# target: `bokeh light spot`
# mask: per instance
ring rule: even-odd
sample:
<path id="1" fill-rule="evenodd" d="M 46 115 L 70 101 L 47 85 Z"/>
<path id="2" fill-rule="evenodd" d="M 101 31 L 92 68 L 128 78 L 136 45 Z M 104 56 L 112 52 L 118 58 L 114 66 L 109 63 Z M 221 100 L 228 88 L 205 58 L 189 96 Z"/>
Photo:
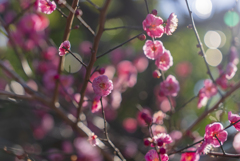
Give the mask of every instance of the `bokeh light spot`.
<path id="1" fill-rule="evenodd" d="M 208 49 L 206 53 L 206 59 L 208 64 L 212 66 L 216 66 L 220 64 L 222 60 L 222 54 L 220 50 L 216 49 Z"/>
<path id="2" fill-rule="evenodd" d="M 210 17 L 211 16 L 212 8 L 212 4 L 211 0 L 195 0 L 195 4 L 194 6 L 196 10 L 196 12 L 195 12 L 198 17 L 202 19 L 206 19 Z"/>
<path id="3" fill-rule="evenodd" d="M 232 27 L 236 26 L 239 22 L 239 16 L 236 12 L 232 11 L 227 12 L 224 16 L 224 21 L 227 26 Z"/>
<path id="4" fill-rule="evenodd" d="M 222 31 L 218 30 L 216 31 L 221 37 L 221 42 L 219 46 L 219 48 L 223 47 L 226 43 L 226 36 Z"/>
<path id="5" fill-rule="evenodd" d="M 75 73 L 81 69 L 82 65 L 73 55 L 72 57 L 72 53 L 71 55 L 70 53 L 65 56 L 64 68 L 67 72 L 71 73 Z M 80 55 L 76 53 L 73 53 L 76 57 L 82 61 L 82 59 Z"/>
<path id="6" fill-rule="evenodd" d="M 213 49 L 215 49 L 219 47 L 221 43 L 221 37 L 219 33 L 215 31 L 209 31 L 205 34 L 204 39 L 204 41 L 207 47 Z"/>

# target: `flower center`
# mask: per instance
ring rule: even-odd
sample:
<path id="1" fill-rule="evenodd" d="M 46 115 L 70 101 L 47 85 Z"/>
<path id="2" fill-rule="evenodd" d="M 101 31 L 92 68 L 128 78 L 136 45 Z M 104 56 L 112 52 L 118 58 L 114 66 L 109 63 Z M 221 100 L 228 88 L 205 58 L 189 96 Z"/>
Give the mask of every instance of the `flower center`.
<path id="1" fill-rule="evenodd" d="M 154 44 L 151 49 L 154 51 L 156 51 L 157 48 L 156 48 Z"/>
<path id="2" fill-rule="evenodd" d="M 103 89 L 106 88 L 106 84 L 105 83 L 101 83 L 100 82 L 99 87 Z"/>

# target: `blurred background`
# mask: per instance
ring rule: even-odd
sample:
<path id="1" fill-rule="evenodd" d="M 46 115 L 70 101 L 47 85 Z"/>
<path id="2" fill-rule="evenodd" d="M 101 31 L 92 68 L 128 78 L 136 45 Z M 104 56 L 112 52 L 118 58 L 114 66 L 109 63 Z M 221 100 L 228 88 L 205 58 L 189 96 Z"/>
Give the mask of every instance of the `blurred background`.
<path id="1" fill-rule="evenodd" d="M 148 0 L 149 10 L 157 9 L 159 16 L 166 20 L 173 11 L 177 15 L 179 24 L 177 30 L 170 36 L 165 35 L 159 39 L 163 42 L 164 47 L 170 51 L 173 57 L 173 66 L 165 72 L 165 76 L 174 75 L 180 83 L 180 91 L 176 98 L 170 98 L 176 112 L 169 116 L 170 105 L 168 99 L 158 95 L 159 87 L 162 78 L 157 79 L 152 77 L 152 73 L 156 68 L 154 62 L 146 58 L 142 49 L 145 42 L 135 39 L 117 49 L 98 59 L 94 67 L 105 67 L 105 73 L 114 83 L 114 89 L 111 94 L 103 100 L 111 139 L 129 161 L 135 160 L 142 161 L 146 153 L 150 148 L 144 146 L 143 139 L 149 136 L 148 129 L 139 117 L 139 109 L 144 109 L 152 115 L 161 110 L 164 118 L 162 123 L 153 127 L 155 131 L 170 133 L 174 141 L 180 140 L 179 148 L 191 143 L 204 135 L 206 125 L 219 120 L 225 127 L 229 124 L 227 117 L 227 112 L 239 113 L 240 98 L 238 91 L 229 97 L 217 110 L 212 113 L 195 128 L 191 137 L 181 138 L 183 132 L 206 110 L 210 108 L 221 98 L 219 94 L 210 99 L 205 107 L 197 109 L 197 97 L 183 108 L 184 103 L 198 95 L 199 90 L 203 87 L 203 81 L 209 78 L 203 58 L 198 54 L 200 50 L 197 46 L 197 40 L 193 31 L 189 25 L 191 23 L 185 0 Z M 24 152 L 29 154 L 31 160 L 42 160 L 59 161 L 64 160 L 79 161 L 102 160 L 101 156 L 97 150 L 90 146 L 86 139 L 81 138 L 71 127 L 62 121 L 60 117 L 47 107 L 34 100 L 14 99 L 0 94 L 0 160 L 25 160 L 20 157 Z M 56 10 L 50 15 L 36 13 L 34 9 L 30 9 L 14 23 L 9 25 L 9 31 L 12 35 L 16 44 L 9 43 L 8 34 L 1 23 L 0 30 L 0 58 L 6 66 L 18 73 L 27 83 L 31 88 L 42 93 L 51 99 L 53 95 L 54 79 L 59 61 L 58 48 L 62 42 L 66 19 Z M 219 77 L 221 69 L 225 69 L 228 64 L 231 46 L 239 50 L 239 17 L 240 3 L 234 0 L 189 0 L 189 4 L 193 12 L 193 16 L 206 53 L 207 62 L 215 80 Z M 99 55 L 120 44 L 143 31 L 141 22 L 146 18 L 147 12 L 144 0 L 112 0 L 104 27 L 110 29 L 103 32 L 98 52 Z M 59 101 L 65 111 L 76 116 L 76 103 L 80 98 L 80 91 L 84 77 L 85 69 L 68 53 L 64 65 L 63 77 L 61 75 L 60 97 Z M 80 59 L 87 64 L 90 59 L 90 48 L 94 39 L 89 31 L 75 19 L 69 40 L 71 44 L 71 50 Z M 99 137 L 104 138 L 102 117 L 101 112 L 92 113 L 91 108 L 94 97 L 91 85 L 88 86 L 84 106 L 84 110 L 81 116 L 82 123 Z M 29 0 L 0 0 L 0 15 L 6 24 L 11 23 L 13 19 L 33 2 Z M 97 32 L 99 12 L 85 0 L 80 0 L 79 6 L 82 11 L 82 17 L 93 30 Z M 0 69 L 0 91 L 13 93 L 28 96 L 21 85 L 11 79 L 6 72 Z M 228 141 L 224 143 L 224 149 L 230 153 L 240 153 L 239 135 L 236 135 L 236 130 L 232 127 L 228 129 L 229 134 Z M 22 30 L 21 25 L 35 18 L 26 16 L 36 14 L 45 26 L 41 31 L 33 32 L 26 32 Z M 235 77 L 228 82 L 230 87 L 239 81 L 240 75 L 237 70 Z M 201 160 L 223 160 L 224 158 L 215 159 L 208 156 L 201 156 Z M 62 5 L 56 6 L 66 14 L 70 12 Z M 100 7 L 104 0 L 91 0 Z M 180 155 L 170 156 L 170 160 L 179 160 Z M 91 81 L 98 76 L 98 71 L 92 75 Z M 127 28 L 111 29 L 120 26 L 128 26 Z M 16 37 L 16 33 L 22 33 L 22 35 Z M 113 154 L 112 149 L 105 149 Z M 15 53 L 14 49 L 18 49 L 18 54 Z M 73 1 L 67 0 L 68 5 Z M 221 91 L 225 93 L 229 88 Z M 7 147 L 7 151 L 3 148 Z"/>

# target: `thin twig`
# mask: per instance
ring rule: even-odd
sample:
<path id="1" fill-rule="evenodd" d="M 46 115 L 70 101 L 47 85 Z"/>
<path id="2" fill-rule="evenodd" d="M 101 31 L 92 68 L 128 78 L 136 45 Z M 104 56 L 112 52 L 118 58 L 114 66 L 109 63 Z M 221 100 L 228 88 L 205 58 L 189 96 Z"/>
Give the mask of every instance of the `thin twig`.
<path id="1" fill-rule="evenodd" d="M 57 9 L 56 7 L 57 11 L 59 11 L 60 14 L 66 18 L 68 17 L 61 9 L 57 7 Z"/>
<path id="2" fill-rule="evenodd" d="M 0 95 L 10 97 L 8 98 L 22 99 L 29 100 L 33 100 L 33 97 L 24 95 L 20 95 L 13 93 L 5 91 L 0 91 Z"/>
<path id="3" fill-rule="evenodd" d="M 136 38 L 142 34 L 145 32 L 143 32 L 135 36 L 120 44 L 111 49 L 110 49 L 102 54 L 98 56 L 97 55 L 97 59 L 98 59 L 109 53 L 114 50 L 122 46 L 127 43 Z"/>
<path id="4" fill-rule="evenodd" d="M 126 161 L 126 160 L 123 156 L 119 150 L 112 142 L 109 137 L 107 129 L 107 121 L 106 120 L 104 108 L 103 109 L 102 96 L 100 100 L 102 109 L 102 114 L 104 121 L 104 132 L 107 140 L 110 145 L 114 150 L 122 161 Z"/>
<path id="5" fill-rule="evenodd" d="M 90 0 L 85 0 L 87 1 L 94 7 L 98 10 L 100 10 L 100 7 L 94 3 Z"/>
<path id="6" fill-rule="evenodd" d="M 84 63 L 78 58 L 73 54 L 75 53 L 71 53 L 73 52 L 67 49 L 67 48 L 63 46 L 64 49 L 66 50 L 77 60 L 86 68 L 88 66 Z"/>
<path id="7" fill-rule="evenodd" d="M 147 8 L 147 12 L 149 15 L 149 11 L 148 4 L 147 0 L 145 0 L 146 10 Z"/>
<path id="8" fill-rule="evenodd" d="M 176 111 L 178 111 L 183 108 L 188 104 L 194 100 L 194 99 L 198 97 L 199 96 L 194 96 L 191 98 L 180 107 L 181 108 L 176 109 Z"/>
<path id="9" fill-rule="evenodd" d="M 204 49 L 200 38 L 197 30 L 195 24 L 193 17 L 193 15 L 188 3 L 188 0 L 185 0 L 188 10 L 189 14 L 192 24 L 193 29 L 197 39 L 198 43 L 199 44 L 203 59 L 204 59 L 205 64 L 207 68 L 207 73 L 210 77 L 213 83 L 216 85 L 216 83 L 213 77 L 208 64 L 206 58 L 205 54 L 205 50 Z M 222 97 L 223 95 L 219 89 L 217 88 L 218 90 L 218 92 Z"/>
<path id="10" fill-rule="evenodd" d="M 91 74 L 90 77 L 90 79 L 92 75 L 96 72 L 99 67 L 98 65 Z"/>
<path id="11" fill-rule="evenodd" d="M 221 142 L 218 138 L 216 134 L 215 137 L 218 141 L 220 145 L 220 147 L 224 155 L 225 155 L 225 152 L 222 146 Z"/>

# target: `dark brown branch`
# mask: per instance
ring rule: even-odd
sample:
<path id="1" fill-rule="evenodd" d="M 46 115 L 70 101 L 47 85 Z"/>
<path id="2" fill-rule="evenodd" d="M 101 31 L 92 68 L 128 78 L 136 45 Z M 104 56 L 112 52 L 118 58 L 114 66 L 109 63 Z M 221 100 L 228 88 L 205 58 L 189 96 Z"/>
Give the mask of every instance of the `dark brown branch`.
<path id="1" fill-rule="evenodd" d="M 218 138 L 216 134 L 215 137 L 218 141 L 220 145 L 220 147 L 224 155 L 225 155 L 225 152 L 222 146 L 221 142 Z"/>
<path id="2" fill-rule="evenodd" d="M 62 47 L 69 52 L 74 58 L 80 62 L 80 64 L 82 64 L 86 69 L 87 65 L 84 63 L 72 53 L 73 52 L 69 50 L 65 47 Z"/>
<path id="3" fill-rule="evenodd" d="M 147 8 L 147 12 L 149 15 L 149 11 L 148 4 L 147 0 L 145 0 L 146 10 Z"/>
<path id="4" fill-rule="evenodd" d="M 124 28 L 138 30 L 142 30 L 142 27 L 138 26 L 118 26 L 120 27 L 108 28 L 103 29 L 106 31 L 106 30 L 110 30 L 123 29 Z"/>
<path id="5" fill-rule="evenodd" d="M 13 93 L 5 91 L 0 91 L 0 95 L 10 97 L 8 98 L 22 99 L 29 100 L 33 100 L 33 97 L 24 95 L 20 95 Z"/>
<path id="6" fill-rule="evenodd" d="M 122 46 L 127 43 L 136 38 L 142 34 L 145 32 L 143 32 L 137 35 L 122 43 L 111 49 L 110 49 L 104 53 L 98 56 L 97 55 L 97 59 L 98 59 L 105 55 L 118 48 Z"/>
<path id="7" fill-rule="evenodd" d="M 94 7 L 98 10 L 100 10 L 100 7 L 94 3 L 90 0 L 85 0 L 87 1 Z"/>
<path id="8" fill-rule="evenodd" d="M 101 7 L 100 13 L 99 26 L 98 31 L 95 37 L 94 38 L 92 50 L 92 53 L 89 65 L 87 67 L 85 76 L 82 88 L 80 93 L 81 95 L 77 112 L 77 120 L 76 124 L 79 120 L 79 117 L 82 109 L 82 105 L 84 101 L 85 92 L 89 81 L 92 70 L 92 69 L 97 58 L 96 57 L 100 41 L 102 34 L 104 30 L 105 19 L 106 17 L 107 10 L 111 1 L 112 0 L 106 0 L 105 4 L 104 5 L 102 9 Z"/>

